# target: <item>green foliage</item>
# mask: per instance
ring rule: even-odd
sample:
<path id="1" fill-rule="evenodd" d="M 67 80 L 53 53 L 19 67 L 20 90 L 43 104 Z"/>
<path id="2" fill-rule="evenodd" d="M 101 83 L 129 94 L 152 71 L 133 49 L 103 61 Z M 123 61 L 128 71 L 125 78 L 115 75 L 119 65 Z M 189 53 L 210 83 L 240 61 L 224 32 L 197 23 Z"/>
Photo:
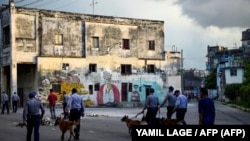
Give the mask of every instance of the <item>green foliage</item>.
<path id="1" fill-rule="evenodd" d="M 226 86 L 225 91 L 224 93 L 226 97 L 227 97 L 231 100 L 236 100 L 237 96 L 239 96 L 241 84 L 230 84 Z"/>
<path id="2" fill-rule="evenodd" d="M 243 106 L 244 104 L 244 107 L 250 107 L 250 93 L 249 95 L 250 90 L 250 86 L 245 84 L 241 86 L 240 91 L 240 101 Z"/>
<path id="3" fill-rule="evenodd" d="M 244 62 L 245 67 L 244 68 L 244 79 L 245 77 L 244 83 L 245 85 L 250 84 L 250 62 L 246 60 Z"/>
<path id="4" fill-rule="evenodd" d="M 216 72 L 217 72 L 215 68 L 206 78 L 205 81 L 205 87 L 209 89 L 216 89 L 217 88 L 216 79 Z"/>

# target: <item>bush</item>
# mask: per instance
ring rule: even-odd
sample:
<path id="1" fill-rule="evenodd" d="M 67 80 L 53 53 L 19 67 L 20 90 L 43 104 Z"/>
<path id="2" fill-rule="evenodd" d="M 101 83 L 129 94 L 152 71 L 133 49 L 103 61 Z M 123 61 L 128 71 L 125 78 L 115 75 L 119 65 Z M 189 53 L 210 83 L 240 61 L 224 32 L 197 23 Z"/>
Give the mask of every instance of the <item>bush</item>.
<path id="1" fill-rule="evenodd" d="M 231 101 L 235 101 L 238 96 L 239 96 L 241 84 L 230 84 L 226 86 L 225 91 L 224 93 L 226 97 L 230 99 Z"/>

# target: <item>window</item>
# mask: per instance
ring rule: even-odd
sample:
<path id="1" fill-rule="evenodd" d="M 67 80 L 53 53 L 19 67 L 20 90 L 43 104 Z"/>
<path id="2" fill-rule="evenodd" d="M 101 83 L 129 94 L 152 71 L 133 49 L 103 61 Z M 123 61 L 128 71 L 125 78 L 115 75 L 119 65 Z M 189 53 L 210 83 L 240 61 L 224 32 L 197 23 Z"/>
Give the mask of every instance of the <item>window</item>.
<path id="1" fill-rule="evenodd" d="M 92 46 L 95 48 L 99 48 L 99 37 L 92 37 Z"/>
<path id="2" fill-rule="evenodd" d="M 148 49 L 151 50 L 155 50 L 155 41 L 154 40 L 150 40 L 149 42 L 148 40 Z"/>
<path id="3" fill-rule="evenodd" d="M 230 76 L 237 76 L 237 69 L 230 69 Z"/>
<path id="4" fill-rule="evenodd" d="M 93 85 L 89 85 L 89 94 L 93 94 Z"/>
<path id="5" fill-rule="evenodd" d="M 4 45 L 9 45 L 10 43 L 10 28 L 11 27 L 7 26 L 3 28 L 3 39 Z"/>
<path id="6" fill-rule="evenodd" d="M 67 63 L 63 63 L 62 69 L 64 70 L 68 70 L 69 68 L 69 64 Z"/>
<path id="7" fill-rule="evenodd" d="M 89 70 L 90 74 L 92 72 L 97 72 L 97 64 L 89 64 Z"/>
<path id="8" fill-rule="evenodd" d="M 155 65 L 147 65 L 147 73 L 155 73 Z"/>
<path id="9" fill-rule="evenodd" d="M 127 64 L 122 64 L 121 67 L 121 74 L 124 75 L 128 75 L 132 74 L 132 72 L 131 67 L 132 69 L 131 65 Z"/>
<path id="10" fill-rule="evenodd" d="M 52 90 L 56 93 L 60 93 L 61 91 L 61 85 L 59 84 L 52 84 Z"/>
<path id="11" fill-rule="evenodd" d="M 130 49 L 129 43 L 129 39 L 123 39 L 123 45 L 122 49 Z"/>
<path id="12" fill-rule="evenodd" d="M 132 92 L 133 88 L 133 84 L 131 83 L 129 83 L 129 90 L 127 91 Z"/>
<path id="13" fill-rule="evenodd" d="M 94 90 L 97 91 L 99 91 L 100 85 L 100 83 L 96 83 L 94 86 Z"/>
<path id="14" fill-rule="evenodd" d="M 55 35 L 54 44 L 57 45 L 63 45 L 63 35 L 61 34 L 57 34 Z"/>

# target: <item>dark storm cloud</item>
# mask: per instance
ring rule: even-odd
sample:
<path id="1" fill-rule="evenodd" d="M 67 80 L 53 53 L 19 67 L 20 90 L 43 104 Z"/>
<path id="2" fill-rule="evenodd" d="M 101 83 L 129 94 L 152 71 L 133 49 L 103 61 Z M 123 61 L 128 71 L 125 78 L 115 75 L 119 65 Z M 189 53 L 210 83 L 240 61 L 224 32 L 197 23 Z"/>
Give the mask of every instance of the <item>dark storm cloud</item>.
<path id="1" fill-rule="evenodd" d="M 214 26 L 220 27 L 220 28 L 241 27 L 241 28 L 250 27 L 250 0 L 177 0 L 176 3 L 180 6 L 181 6 L 183 14 L 186 15 L 192 19 L 197 23 L 203 27 Z"/>

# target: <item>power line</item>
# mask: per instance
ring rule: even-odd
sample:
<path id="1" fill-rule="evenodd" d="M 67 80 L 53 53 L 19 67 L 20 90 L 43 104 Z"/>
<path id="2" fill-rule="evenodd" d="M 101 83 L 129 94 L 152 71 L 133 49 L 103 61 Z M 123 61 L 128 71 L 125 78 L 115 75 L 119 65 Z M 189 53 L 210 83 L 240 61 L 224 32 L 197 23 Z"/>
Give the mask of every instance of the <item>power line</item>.
<path id="1" fill-rule="evenodd" d="M 73 4 L 77 2 L 79 0 L 76 0 L 67 4 L 65 4 L 61 6 L 56 8 L 57 9 L 59 9 Z"/>
<path id="2" fill-rule="evenodd" d="M 40 1 L 44 1 L 42 0 L 36 0 L 36 1 L 29 3 L 25 5 L 23 5 L 23 7 L 34 4 Z M 25 0 L 23 0 L 23 1 L 24 1 Z M 19 2 L 20 2 L 20 1 L 19 0 Z"/>

